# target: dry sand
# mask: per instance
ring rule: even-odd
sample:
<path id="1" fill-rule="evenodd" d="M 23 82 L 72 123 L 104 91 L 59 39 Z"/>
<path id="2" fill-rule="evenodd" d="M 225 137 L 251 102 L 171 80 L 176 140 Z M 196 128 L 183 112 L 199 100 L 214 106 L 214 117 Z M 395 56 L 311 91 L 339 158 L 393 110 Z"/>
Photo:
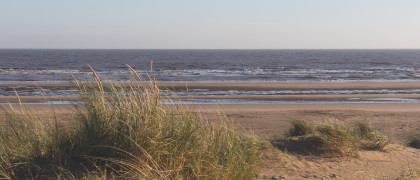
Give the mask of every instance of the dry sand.
<path id="1" fill-rule="evenodd" d="M 420 150 L 411 148 L 405 147 L 405 140 L 412 134 L 420 132 L 420 103 L 399 103 L 397 104 L 300 104 L 286 105 L 282 104 L 268 105 L 194 105 L 194 109 L 201 112 L 203 116 L 213 120 L 218 119 L 218 112 L 222 112 L 234 120 L 237 126 L 252 131 L 266 138 L 276 135 L 283 134 L 290 126 L 290 121 L 302 119 L 310 121 L 315 121 L 327 117 L 333 117 L 350 124 L 360 121 L 369 123 L 388 134 L 394 139 L 396 144 L 390 145 L 387 147 L 385 152 L 371 151 L 361 151 L 360 157 L 347 159 L 327 158 L 322 158 L 292 154 L 284 154 L 268 153 L 264 158 L 263 167 L 257 179 L 276 177 L 284 177 L 288 179 L 327 179 L 331 178 L 346 179 L 384 179 L 397 176 L 400 172 L 409 168 L 415 168 L 420 169 Z M 52 120 L 52 110 L 54 109 L 58 122 L 63 125 L 70 127 L 74 125 L 74 121 L 72 109 L 70 105 L 27 105 L 33 112 L 37 114 L 42 118 Z"/>
<path id="2" fill-rule="evenodd" d="M 328 117 L 332 117 L 350 124 L 357 122 L 367 122 L 384 132 L 394 139 L 395 144 L 388 146 L 385 152 L 371 151 L 361 151 L 360 157 L 347 159 L 325 158 L 320 158 L 295 154 L 285 154 L 278 156 L 271 154 L 267 156 L 259 178 L 284 177 L 288 179 L 327 179 L 331 178 L 346 179 L 385 179 L 398 176 L 400 172 L 409 168 L 415 168 L 420 169 L 420 150 L 411 148 L 405 147 L 406 141 L 409 136 L 415 133 L 420 133 L 420 103 L 391 103 L 387 104 L 306 104 L 280 105 L 219 105 L 219 107 L 208 105 L 202 105 L 195 107 L 207 116 L 215 118 L 214 110 L 218 109 L 225 113 L 230 117 L 234 119 L 236 124 L 246 129 L 251 130 L 260 135 L 268 138 L 274 135 L 283 134 L 290 126 L 290 120 L 299 120 L 316 121 Z"/>
<path id="3" fill-rule="evenodd" d="M 331 178 L 342 179 L 384 179 L 397 176 L 402 171 L 410 167 L 420 169 L 420 150 L 406 147 L 404 146 L 408 137 L 413 134 L 420 133 L 420 103 L 362 103 L 358 104 L 350 103 L 341 104 L 253 104 L 237 105 L 233 104 L 227 105 L 191 105 L 192 109 L 198 111 L 211 120 L 217 119 L 219 112 L 225 113 L 228 117 L 232 118 L 237 126 L 247 130 L 253 131 L 257 134 L 268 139 L 273 136 L 283 134 L 290 126 L 291 120 L 300 120 L 315 121 L 328 117 L 332 117 L 350 124 L 358 122 L 367 122 L 394 138 L 395 144 L 388 146 L 385 152 L 371 151 L 361 151 L 360 157 L 347 159 L 323 158 L 293 154 L 282 154 L 270 153 L 265 156 L 263 167 L 258 178 L 284 177 L 288 179 L 327 179 Z M 188 88 L 219 89 L 276 89 L 282 88 L 287 89 L 390 89 L 420 89 L 420 83 L 403 82 L 405 83 L 299 83 L 231 84 L 200 84 L 188 85 Z M 335 99 L 345 99 L 351 97 L 382 97 L 405 98 L 419 98 L 420 95 L 395 95 L 379 94 L 359 95 L 313 95 L 281 96 L 277 95 L 269 96 L 247 96 L 247 98 L 264 99 L 282 99 L 291 100 L 308 99 L 312 100 Z M 51 109 L 54 108 L 57 120 L 65 126 L 72 126 L 74 122 L 73 114 L 69 105 L 26 105 L 45 119 L 52 119 Z M 22 101 L 29 102 L 37 102 L 43 99 L 39 97 L 21 97 Z M 242 98 L 245 96 L 212 96 L 210 97 L 193 97 L 196 98 Z M 185 87 L 185 84 L 171 84 L 165 86 L 176 89 Z M 0 102 L 13 102 L 14 97 L 0 97 Z M 53 97 L 54 100 L 62 100 L 64 97 Z"/>

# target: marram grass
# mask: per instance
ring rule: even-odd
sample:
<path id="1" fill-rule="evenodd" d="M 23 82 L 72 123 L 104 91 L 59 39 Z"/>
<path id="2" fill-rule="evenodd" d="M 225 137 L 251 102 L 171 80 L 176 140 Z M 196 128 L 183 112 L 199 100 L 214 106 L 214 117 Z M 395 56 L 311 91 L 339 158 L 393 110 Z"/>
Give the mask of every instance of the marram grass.
<path id="1" fill-rule="evenodd" d="M 420 149 L 420 134 L 417 134 L 410 136 L 408 140 L 408 146 L 411 147 L 415 148 Z"/>
<path id="2" fill-rule="evenodd" d="M 382 151 L 386 146 L 392 142 L 386 135 L 373 128 L 369 124 L 360 122 L 353 126 L 349 126 L 336 119 L 330 118 L 316 122 L 312 123 L 305 121 L 293 121 L 292 126 L 284 137 L 272 139 L 272 144 L 280 148 L 288 150 L 298 145 L 304 147 L 300 147 L 299 150 L 304 150 L 304 153 L 324 155 L 336 155 L 345 157 L 348 156 L 353 156 L 357 155 L 360 149 L 373 150 L 378 150 Z"/>
<path id="3" fill-rule="evenodd" d="M 84 103 L 75 105 L 77 126 L 72 129 L 61 128 L 54 124 L 46 124 L 21 106 L 18 110 L 3 110 L 5 117 L 5 121 L 0 128 L 0 178 L 5 179 L 250 179 L 257 173 L 263 149 L 268 145 L 265 141 L 256 136 L 235 130 L 232 121 L 224 117 L 220 117 L 220 122 L 212 123 L 207 121 L 198 114 L 191 111 L 185 106 L 170 103 L 171 99 L 161 93 L 155 80 L 150 80 L 149 84 L 140 83 L 140 77 L 129 67 L 134 76 L 129 83 L 120 83 L 109 81 L 103 82 L 93 70 L 93 81 L 74 80 L 73 85 L 78 91 L 80 97 Z"/>

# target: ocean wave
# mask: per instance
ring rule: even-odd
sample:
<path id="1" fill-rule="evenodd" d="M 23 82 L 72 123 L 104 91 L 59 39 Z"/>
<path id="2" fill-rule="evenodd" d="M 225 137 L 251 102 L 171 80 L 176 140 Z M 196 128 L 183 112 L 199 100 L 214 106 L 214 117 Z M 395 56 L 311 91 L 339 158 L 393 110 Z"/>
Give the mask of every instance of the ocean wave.
<path id="1" fill-rule="evenodd" d="M 126 79 L 131 75 L 124 64 L 129 64 L 141 74 L 149 73 L 152 77 L 162 81 L 194 81 L 198 82 L 209 81 L 342 81 L 365 80 L 383 81 L 400 80 L 420 80 L 420 50 L 268 50 L 141 50 L 0 50 L 0 81 L 53 81 L 71 77 L 70 75 L 85 77 L 91 74 L 88 64 L 92 65 L 98 74 L 110 79 Z M 153 59 L 153 73 L 150 72 L 150 63 Z"/>
<path id="2" fill-rule="evenodd" d="M 81 74 L 86 73 L 79 70 L 49 70 L 31 69 L 26 69 L 12 68 L 8 68 L 6 69 L 0 69 L 0 74 L 3 75 L 49 75 L 68 74 Z"/>
<path id="3" fill-rule="evenodd" d="M 137 70 L 138 73 L 146 76 L 146 73 L 160 80 L 172 80 L 191 81 L 222 80 L 277 80 L 285 81 L 306 80 L 378 80 L 385 80 L 408 79 L 416 80 L 420 78 L 420 71 L 412 68 L 399 68 L 391 70 L 376 70 L 372 69 L 368 70 L 348 69 L 294 69 L 294 70 L 281 68 L 277 70 L 273 69 L 259 68 L 245 68 L 240 70 L 216 69 L 190 69 L 168 70 L 160 70 L 149 72 L 142 70 Z M 26 69 L 4 68 L 0 70 L 0 81 L 17 80 L 33 80 L 37 81 L 44 80 L 58 80 L 71 77 L 71 75 L 83 77 L 89 76 L 93 72 L 87 71 L 64 69 L 53 69 L 49 70 L 45 69 Z M 126 79 L 130 77 L 131 71 L 118 69 L 116 70 L 98 70 L 96 73 L 107 78 L 114 79 Z"/>
<path id="4" fill-rule="evenodd" d="M 420 94 L 420 89 L 373 89 L 363 90 L 365 89 L 359 90 L 270 90 L 266 91 L 254 90 L 224 90 L 214 91 L 203 89 L 189 89 L 188 91 L 170 92 L 171 94 L 176 95 L 304 95 L 306 94 L 311 95 L 315 95 L 324 94 L 328 95 L 335 94 L 333 95 L 346 94 L 403 94 Z"/>

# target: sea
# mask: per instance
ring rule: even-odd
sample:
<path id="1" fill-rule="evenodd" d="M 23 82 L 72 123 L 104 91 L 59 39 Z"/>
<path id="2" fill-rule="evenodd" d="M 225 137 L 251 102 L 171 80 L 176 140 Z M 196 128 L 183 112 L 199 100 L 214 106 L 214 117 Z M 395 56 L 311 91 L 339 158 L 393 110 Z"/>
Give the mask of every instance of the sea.
<path id="1" fill-rule="evenodd" d="M 0 49 L 0 84 L 45 83 L 62 83 L 74 77 L 83 79 L 88 78 L 92 75 L 89 65 L 93 68 L 99 76 L 105 79 L 120 80 L 128 80 L 131 74 L 126 65 L 131 66 L 136 71 L 145 77 L 149 76 L 161 82 L 183 83 L 188 82 L 208 82 L 235 83 L 244 82 L 248 83 L 269 82 L 349 82 L 372 81 L 388 82 L 393 81 L 420 81 L 420 50 L 292 50 L 142 50 L 80 49 Z M 71 90 L 56 87 L 49 91 L 54 95 L 73 95 Z M 37 95 L 37 90 L 30 87 L 20 87 L 21 93 L 25 95 Z M 0 96 L 12 95 L 11 87 L 0 87 Z M 268 92 L 268 94 L 303 94 L 307 92 L 278 91 L 280 92 Z M 420 92 L 417 88 L 405 91 L 390 93 L 415 94 Z M 320 94 L 340 94 L 340 91 L 324 91 Z M 199 89 L 198 93 L 206 94 L 217 93 L 222 94 L 226 92 L 207 92 Z M 247 94 L 257 93 L 267 94 L 267 92 L 237 92 Z M 347 94 L 356 93 L 364 93 L 355 91 L 342 92 Z M 387 91 L 387 89 L 381 89 L 376 91 Z"/>
<path id="2" fill-rule="evenodd" d="M 129 72 L 126 65 L 129 65 L 141 74 L 148 72 L 160 81 L 175 82 L 183 81 L 202 82 L 263 82 L 306 81 L 413 81 L 420 80 L 420 50 L 36 50 L 0 49 L 0 82 L 23 81 L 57 82 L 72 78 L 71 74 L 81 77 L 91 74 L 89 64 L 99 75 L 114 79 L 128 79 Z M 152 60 L 153 61 L 152 74 L 150 72 Z"/>

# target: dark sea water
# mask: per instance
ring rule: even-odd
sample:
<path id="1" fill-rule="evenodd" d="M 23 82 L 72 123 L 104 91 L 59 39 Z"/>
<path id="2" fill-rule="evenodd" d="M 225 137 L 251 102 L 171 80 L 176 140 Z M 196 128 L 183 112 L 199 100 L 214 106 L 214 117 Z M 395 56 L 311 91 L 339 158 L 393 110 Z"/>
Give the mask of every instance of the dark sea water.
<path id="1" fill-rule="evenodd" d="M 147 80 L 146 73 L 162 82 L 309 82 L 319 82 L 330 81 L 334 82 L 359 81 L 420 81 L 420 50 L 34 50 L 0 49 L 0 85 L 23 82 L 52 83 L 58 83 L 63 82 L 67 79 L 72 79 L 72 75 L 78 78 L 87 79 L 92 75 L 89 65 L 104 79 L 119 80 L 126 80 L 130 78 L 130 72 L 127 68 L 126 63 L 133 68 Z M 390 89 L 386 89 L 312 90 L 269 90 L 265 91 L 239 90 L 234 89 L 228 90 L 213 91 L 208 89 L 190 89 L 186 91 L 170 92 L 175 95 L 291 95 L 314 94 L 420 94 L 420 89 Z M 384 98 L 351 98 L 344 100 L 298 101 L 274 101 L 239 99 L 222 99 L 218 100 L 204 99 L 191 101 L 185 99 L 178 103 L 187 103 L 210 104 L 214 103 L 233 104 L 312 103 L 397 103 L 420 102 L 420 99 Z M 15 86 L 0 86 L 0 96 L 15 96 L 15 91 L 22 96 L 41 96 L 45 94 L 52 96 L 75 96 L 76 92 L 73 88 L 58 86 L 51 86 L 42 88 L 23 85 Z M 150 70 L 150 61 L 153 61 L 153 71 Z"/>
<path id="2" fill-rule="evenodd" d="M 297 81 L 411 81 L 420 80 L 420 50 L 28 50 L 0 49 L 0 82 L 23 81 L 42 81 L 49 82 L 62 81 L 66 78 L 71 78 L 71 74 L 83 78 L 90 75 L 89 64 L 93 67 L 99 75 L 105 78 L 123 80 L 128 79 L 130 74 L 126 67 L 126 63 L 142 74 L 148 72 L 160 81 L 176 82 L 183 81 L 206 82 L 256 82 Z M 153 72 L 150 73 L 150 61 L 153 61 Z"/>

